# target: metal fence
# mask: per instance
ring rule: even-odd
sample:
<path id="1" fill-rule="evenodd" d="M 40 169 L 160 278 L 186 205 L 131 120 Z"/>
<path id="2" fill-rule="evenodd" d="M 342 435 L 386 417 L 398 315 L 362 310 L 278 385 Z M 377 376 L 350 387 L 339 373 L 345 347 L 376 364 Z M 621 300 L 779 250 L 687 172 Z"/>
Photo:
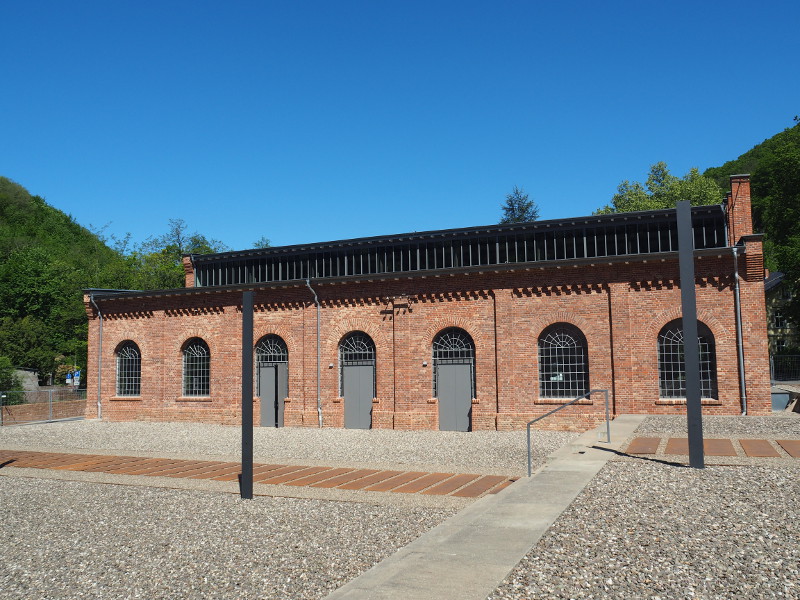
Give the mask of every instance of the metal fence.
<path id="1" fill-rule="evenodd" d="M 800 381 L 800 355 L 774 355 L 770 357 L 770 366 L 771 378 L 773 382 L 778 381 Z"/>
<path id="2" fill-rule="evenodd" d="M 0 426 L 30 423 L 84 418 L 86 405 L 86 390 L 77 390 L 70 388 L 33 391 L 0 391 Z"/>

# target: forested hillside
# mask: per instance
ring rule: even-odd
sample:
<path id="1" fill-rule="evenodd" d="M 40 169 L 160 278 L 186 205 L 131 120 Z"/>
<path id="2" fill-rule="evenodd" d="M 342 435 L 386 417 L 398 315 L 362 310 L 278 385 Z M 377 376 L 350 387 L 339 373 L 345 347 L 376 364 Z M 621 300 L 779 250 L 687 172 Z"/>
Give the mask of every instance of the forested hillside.
<path id="1" fill-rule="evenodd" d="M 754 213 L 754 225 L 757 231 L 765 233 L 765 246 L 768 268 L 784 271 L 792 282 L 800 282 L 800 182 L 800 122 L 757 145 L 736 159 L 728 162 L 719 167 L 709 169 L 703 174 L 720 183 L 727 182 L 731 174 L 751 173 L 752 197 Z M 800 302 L 794 309 L 795 322 L 800 322 Z"/>
<path id="2" fill-rule="evenodd" d="M 42 381 L 50 374 L 61 376 L 73 366 L 84 367 L 86 363 L 87 325 L 81 290 L 89 288 L 136 289 L 164 289 L 183 286 L 182 253 L 219 251 L 225 248 L 222 244 L 198 234 L 187 235 L 185 224 L 179 220 L 171 220 L 166 234 L 152 238 L 130 248 L 127 238 L 110 247 L 99 236 L 76 223 L 70 216 L 48 205 L 41 197 L 33 196 L 21 186 L 7 178 L 0 176 L 0 357 L 7 357 L 14 366 L 38 369 Z"/>
<path id="3" fill-rule="evenodd" d="M 622 212 L 674 207 L 678 200 L 690 199 L 693 205 L 717 203 L 721 201 L 725 191 L 730 189 L 729 177 L 734 174 L 750 173 L 755 230 L 765 234 L 765 258 L 768 269 L 786 272 L 788 280 L 796 286 L 800 280 L 800 119 L 795 117 L 797 124 L 771 137 L 735 159 L 727 162 L 721 166 L 707 169 L 702 175 L 695 168 L 681 178 L 670 174 L 666 163 L 660 162 L 653 165 L 645 182 L 622 181 L 610 204 L 598 209 L 598 213 Z M 800 294 L 795 293 L 789 316 L 796 323 L 800 324 Z"/>
<path id="4" fill-rule="evenodd" d="M 86 344 L 86 320 L 80 291 L 82 287 L 116 286 L 123 266 L 121 257 L 66 214 L 50 206 L 40 197 L 30 195 L 25 189 L 8 179 L 0 176 L 0 356 L 7 356 L 14 365 L 37 369 L 43 374 L 54 372 L 58 365 L 85 364 Z"/>

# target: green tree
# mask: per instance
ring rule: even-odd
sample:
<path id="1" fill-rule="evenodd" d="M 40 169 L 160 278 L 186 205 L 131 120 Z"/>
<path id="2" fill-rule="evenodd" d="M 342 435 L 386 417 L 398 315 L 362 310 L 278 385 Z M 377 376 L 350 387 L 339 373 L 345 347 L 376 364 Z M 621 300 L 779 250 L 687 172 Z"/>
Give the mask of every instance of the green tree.
<path id="1" fill-rule="evenodd" d="M 66 363 L 86 365 L 87 329 L 82 290 L 89 288 L 132 289 L 159 289 L 183 287 L 184 277 L 182 258 L 183 254 L 216 252 L 228 250 L 221 242 L 189 231 L 184 220 L 170 219 L 165 235 L 150 238 L 141 244 L 132 244 L 130 233 L 121 238 L 105 235 L 108 225 L 93 231 L 81 226 L 70 216 L 48 205 L 43 198 L 31 195 L 25 188 L 5 177 L 0 177 L 0 356 L 5 356 L 18 366 L 36 369 L 42 381 Z"/>
<path id="2" fill-rule="evenodd" d="M 771 266 L 785 272 L 787 280 L 796 287 L 800 279 L 800 203 L 800 147 L 787 144 L 761 160 L 753 175 L 753 196 L 758 198 L 763 228 L 766 234 L 765 251 L 770 260 Z M 795 323 L 800 323 L 800 298 L 795 294 L 789 306 L 789 318 Z"/>
<path id="3" fill-rule="evenodd" d="M 693 168 L 684 176 L 680 178 L 671 174 L 665 162 L 659 162 L 651 166 L 646 183 L 624 180 L 618 187 L 617 193 L 613 197 L 611 203 L 597 210 L 594 214 L 604 214 L 673 208 L 682 200 L 689 200 L 692 205 L 702 205 L 717 204 L 722 201 L 723 191 L 712 178 L 700 174 L 698 168 Z"/>
<path id="4" fill-rule="evenodd" d="M 20 380 L 16 373 L 11 360 L 5 356 L 0 356 L 0 391 L 15 391 L 22 390 L 22 385 Z"/>
<path id="5" fill-rule="evenodd" d="M 187 254 L 200 254 L 221 252 L 228 250 L 227 246 L 218 240 L 208 238 L 198 233 L 188 233 L 185 221 L 181 219 L 169 219 L 167 232 L 160 236 L 152 236 L 135 248 L 129 257 L 134 274 L 134 286 L 138 289 L 167 289 L 183 287 L 184 283 L 183 256 Z"/>
<path id="6" fill-rule="evenodd" d="M 271 247 L 271 243 L 270 239 L 265 236 L 261 236 L 261 237 L 253 243 L 253 248 L 260 249 L 267 248 Z"/>
<path id="7" fill-rule="evenodd" d="M 539 215 L 539 209 L 535 201 L 529 199 L 529 195 L 522 189 L 514 186 L 512 192 L 506 196 L 505 202 L 502 206 L 502 217 L 499 224 L 526 222 L 534 221 L 538 219 Z"/>

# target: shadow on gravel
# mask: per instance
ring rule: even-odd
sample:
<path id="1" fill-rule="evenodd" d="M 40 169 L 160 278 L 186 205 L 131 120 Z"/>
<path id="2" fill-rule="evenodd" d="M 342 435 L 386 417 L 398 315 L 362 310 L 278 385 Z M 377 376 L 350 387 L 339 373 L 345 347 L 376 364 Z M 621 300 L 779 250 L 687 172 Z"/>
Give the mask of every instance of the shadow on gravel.
<path id="1" fill-rule="evenodd" d="M 659 459 L 638 455 L 633 455 L 613 449 L 596 446 L 592 446 L 593 449 L 609 452 L 621 457 L 625 457 L 643 461 L 650 462 L 683 468 L 690 468 L 689 465 L 683 463 Z"/>

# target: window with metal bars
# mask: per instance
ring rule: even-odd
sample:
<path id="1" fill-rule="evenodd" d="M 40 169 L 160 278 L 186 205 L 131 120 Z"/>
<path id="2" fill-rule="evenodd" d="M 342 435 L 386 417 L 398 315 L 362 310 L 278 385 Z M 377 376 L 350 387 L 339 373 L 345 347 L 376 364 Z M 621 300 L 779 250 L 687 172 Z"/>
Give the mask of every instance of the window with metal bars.
<path id="1" fill-rule="evenodd" d="M 438 397 L 437 380 L 439 366 L 447 364 L 468 364 L 470 368 L 471 398 L 476 398 L 474 365 L 475 359 L 475 345 L 470 335 L 462 329 L 453 327 L 443 330 L 437 334 L 433 341 L 432 347 L 433 369 L 433 397 Z"/>
<path id="2" fill-rule="evenodd" d="M 254 374 L 256 378 L 256 392 L 260 397 L 260 376 L 258 378 L 259 368 L 263 366 L 270 366 L 279 363 L 288 363 L 288 349 L 284 340 L 276 334 L 270 334 L 260 339 L 256 346 L 256 368 Z"/>
<path id="3" fill-rule="evenodd" d="M 686 398 L 686 383 L 684 337 L 681 319 L 675 319 L 663 327 L 658 338 L 659 397 L 664 398 Z M 700 368 L 700 375 L 701 397 L 706 398 L 717 398 L 716 362 L 714 337 L 710 330 L 705 324 L 698 322 L 698 337 Z"/>
<path id="4" fill-rule="evenodd" d="M 349 366 L 375 366 L 376 362 L 376 354 L 375 345 L 370 336 L 363 332 L 359 331 L 355 331 L 346 335 L 341 341 L 339 345 L 339 391 L 340 397 L 344 392 L 344 367 Z M 374 369 L 373 371 L 373 398 L 375 393 Z"/>
<path id="5" fill-rule="evenodd" d="M 118 348 L 116 355 L 116 396 L 139 396 L 141 389 L 141 354 L 137 345 L 132 341 L 128 340 L 123 342 Z"/>
<path id="6" fill-rule="evenodd" d="M 210 352 L 206 343 L 201 338 L 193 338 L 186 342 L 183 352 L 183 396 L 206 396 L 210 395 Z"/>
<path id="7" fill-rule="evenodd" d="M 546 328 L 539 336 L 538 347 L 540 396 L 544 398 L 576 398 L 586 393 L 589 388 L 589 376 L 587 344 L 585 337 L 577 327 L 566 323 L 557 323 Z"/>

